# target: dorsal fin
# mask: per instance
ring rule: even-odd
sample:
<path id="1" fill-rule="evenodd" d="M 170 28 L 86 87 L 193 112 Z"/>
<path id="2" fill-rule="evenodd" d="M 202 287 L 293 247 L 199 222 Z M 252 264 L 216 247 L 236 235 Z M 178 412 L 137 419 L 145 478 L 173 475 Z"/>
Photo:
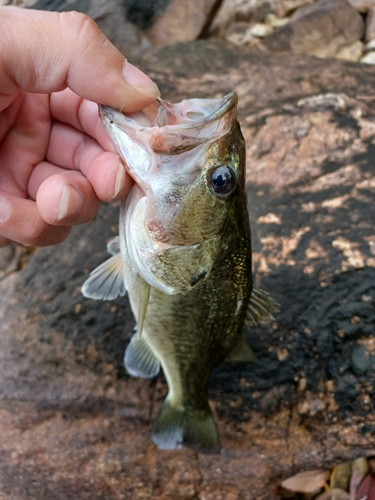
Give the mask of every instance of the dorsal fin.
<path id="1" fill-rule="evenodd" d="M 258 326 L 262 322 L 269 320 L 273 320 L 274 318 L 272 313 L 279 311 L 279 304 L 273 300 L 269 293 L 262 289 L 254 286 L 252 292 L 249 305 L 247 310 L 245 322 L 246 326 Z"/>

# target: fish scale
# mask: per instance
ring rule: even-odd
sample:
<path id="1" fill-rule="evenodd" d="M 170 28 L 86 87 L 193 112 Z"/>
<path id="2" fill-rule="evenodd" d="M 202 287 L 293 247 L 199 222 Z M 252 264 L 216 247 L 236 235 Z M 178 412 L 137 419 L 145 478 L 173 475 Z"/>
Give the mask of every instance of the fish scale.
<path id="1" fill-rule="evenodd" d="M 126 350 L 124 359 L 125 367 L 131 375 L 149 378 L 156 376 L 162 367 L 168 384 L 169 392 L 153 428 L 153 440 L 162 449 L 175 449 L 186 445 L 198 451 L 210 453 L 219 451 L 220 447 L 217 430 L 207 397 L 208 383 L 212 367 L 225 358 L 232 361 L 253 361 L 254 357 L 241 332 L 245 321 L 255 324 L 273 314 L 277 307 L 266 292 L 253 288 L 251 266 L 251 238 L 245 186 L 245 145 L 236 117 L 237 95 L 233 93 L 218 99 L 193 99 L 174 104 L 159 101 L 144 111 L 127 116 L 111 108 L 100 106 L 100 116 L 117 152 L 135 183 L 127 199 L 121 203 L 118 241 L 108 246 L 119 251 L 90 275 L 82 289 L 84 296 L 96 299 L 111 299 L 127 291 L 138 327 Z"/>

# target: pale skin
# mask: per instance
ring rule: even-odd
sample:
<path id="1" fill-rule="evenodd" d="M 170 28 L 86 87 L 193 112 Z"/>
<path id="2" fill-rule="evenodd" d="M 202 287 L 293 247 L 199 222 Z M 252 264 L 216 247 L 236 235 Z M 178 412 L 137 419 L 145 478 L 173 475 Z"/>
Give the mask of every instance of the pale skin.
<path id="1" fill-rule="evenodd" d="M 132 183 L 111 145 L 98 116 L 97 103 L 119 108 L 124 112 L 140 110 L 151 104 L 160 94 L 155 84 L 142 72 L 127 62 L 124 56 L 113 46 L 90 18 L 77 12 L 57 13 L 26 10 L 7 6 L 0 9 L 0 247 L 12 240 L 27 245 L 44 246 L 59 243 L 67 237 L 72 226 L 90 221 L 94 216 L 101 201 L 112 201 L 126 196 Z"/>

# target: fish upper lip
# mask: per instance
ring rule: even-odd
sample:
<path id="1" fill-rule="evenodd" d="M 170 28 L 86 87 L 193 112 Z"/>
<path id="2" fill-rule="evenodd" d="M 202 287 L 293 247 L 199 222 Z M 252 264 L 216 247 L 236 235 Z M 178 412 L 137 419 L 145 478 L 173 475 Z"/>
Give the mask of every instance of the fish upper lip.
<path id="1" fill-rule="evenodd" d="M 119 118 L 126 121 L 127 125 L 136 130 L 144 130 L 156 128 L 167 128 L 174 132 L 182 131 L 193 128 L 199 128 L 207 124 L 219 119 L 227 113 L 232 108 L 236 106 L 238 99 L 236 92 L 232 92 L 221 98 L 213 99 L 211 101 L 218 101 L 218 107 L 212 112 L 207 115 L 204 115 L 202 119 L 192 120 L 187 123 L 167 124 L 161 127 L 161 126 L 154 124 L 147 126 L 137 122 L 137 120 L 123 113 L 119 110 L 103 105 L 99 105 L 99 112 L 101 119 L 108 119 L 114 123 L 120 125 Z M 164 108 L 167 112 L 177 107 L 180 103 L 173 105 L 168 102 L 161 99 L 156 99 L 155 101 L 159 106 Z M 195 99 L 190 100 L 194 101 Z"/>

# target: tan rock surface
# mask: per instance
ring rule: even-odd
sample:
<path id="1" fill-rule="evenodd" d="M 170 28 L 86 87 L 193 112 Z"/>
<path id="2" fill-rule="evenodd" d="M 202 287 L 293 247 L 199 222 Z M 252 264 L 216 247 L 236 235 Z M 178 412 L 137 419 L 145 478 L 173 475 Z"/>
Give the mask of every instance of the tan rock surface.
<path id="1" fill-rule="evenodd" d="M 145 32 L 155 47 L 160 47 L 179 42 L 191 41 L 197 39 L 205 30 L 210 24 L 217 10 L 220 6 L 222 0 L 190 0 L 187 2 L 184 0 L 170 0 L 164 11 L 153 21 L 152 26 Z"/>
<path id="2" fill-rule="evenodd" d="M 367 42 L 369 42 L 374 39 L 375 39 L 375 4 L 374 4 L 371 9 L 369 9 L 367 13 L 366 24 L 366 29 L 365 38 Z"/>
<path id="3" fill-rule="evenodd" d="M 361 39 L 364 31 L 364 24 L 360 15 L 352 5 L 346 0 L 321 0 L 315 4 L 306 6 L 296 11 L 290 22 L 265 39 L 263 43 L 264 47 L 275 52 L 288 52 L 308 54 L 320 57 L 334 57 L 341 48 Z"/>
<path id="4" fill-rule="evenodd" d="M 151 426 L 166 394 L 166 385 L 161 375 L 156 381 L 134 379 L 125 374 L 121 361 L 134 324 L 126 299 L 104 303 L 85 300 L 79 290 L 88 272 L 106 258 L 105 241 L 116 233 L 118 206 L 105 206 L 92 224 L 76 228 L 67 242 L 53 248 L 40 250 L 26 267 L 3 277 L 0 286 L 0 498 L 6 500 L 130 499 L 269 500 L 280 481 L 302 470 L 323 468 L 375 452 L 374 344 L 375 304 L 375 185 L 374 68 L 365 65 L 297 56 L 268 56 L 220 42 L 201 42 L 168 48 L 143 60 L 144 67 L 158 82 L 166 99 L 176 100 L 189 97 L 218 96 L 235 88 L 240 97 L 239 116 L 247 143 L 248 191 L 253 238 L 255 279 L 280 302 L 281 310 L 273 324 L 246 333 L 259 362 L 248 366 L 219 366 L 212 375 L 209 397 L 217 419 L 222 445 L 221 455 L 203 456 L 188 450 L 161 452 L 150 441 Z"/>

